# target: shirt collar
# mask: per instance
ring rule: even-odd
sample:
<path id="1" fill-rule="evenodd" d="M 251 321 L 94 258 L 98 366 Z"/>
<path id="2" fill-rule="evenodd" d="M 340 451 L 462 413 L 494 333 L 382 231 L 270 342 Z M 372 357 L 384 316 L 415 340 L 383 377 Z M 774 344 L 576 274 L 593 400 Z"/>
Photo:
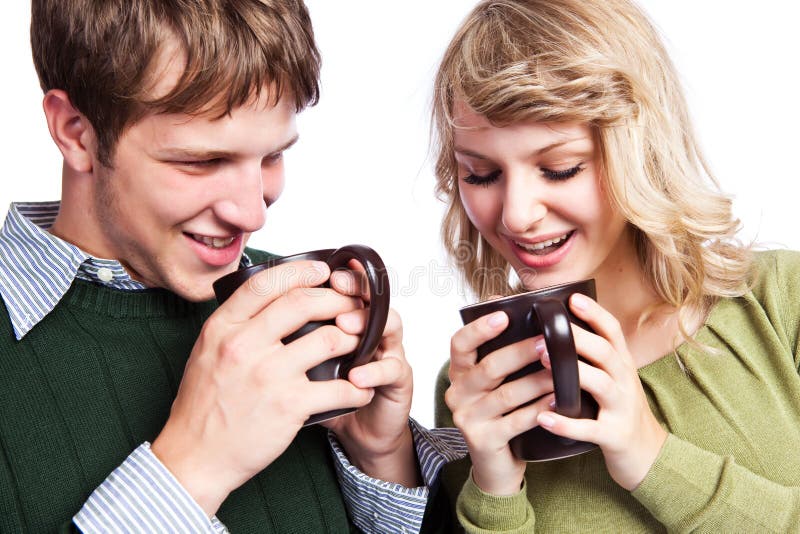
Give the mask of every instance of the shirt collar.
<path id="1" fill-rule="evenodd" d="M 78 278 L 116 289 L 128 291 L 147 289 L 142 283 L 132 279 L 118 261 L 93 257 L 76 246 L 47 232 L 59 211 L 60 201 L 44 202 L 12 203 L 0 234 L 0 295 L 5 303 L 17 340 L 21 339 L 52 310 L 66 293 L 74 280 Z M 244 254 L 239 266 L 249 266 L 252 261 Z"/>

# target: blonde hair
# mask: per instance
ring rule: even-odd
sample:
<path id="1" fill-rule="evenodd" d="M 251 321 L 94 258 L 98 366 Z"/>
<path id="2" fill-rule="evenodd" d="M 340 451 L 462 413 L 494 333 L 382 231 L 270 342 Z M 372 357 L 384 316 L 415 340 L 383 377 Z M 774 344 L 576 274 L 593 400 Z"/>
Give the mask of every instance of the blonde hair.
<path id="1" fill-rule="evenodd" d="M 628 0 L 484 0 L 467 17 L 447 48 L 436 77 L 433 116 L 435 135 L 437 193 L 448 205 L 442 228 L 442 241 L 470 289 L 480 298 L 513 292 L 508 281 L 509 265 L 478 233 L 461 205 L 453 143 L 453 105 L 458 99 L 499 127 L 523 120 L 546 122 L 580 122 L 590 125 L 599 151 L 600 174 L 607 195 L 633 229 L 639 259 L 650 284 L 664 303 L 685 311 L 687 305 L 705 311 L 720 297 L 743 295 L 750 266 L 750 248 L 735 240 L 740 221 L 732 216 L 730 198 L 723 194 L 709 171 L 694 136 L 678 76 L 653 25 L 637 6 Z"/>

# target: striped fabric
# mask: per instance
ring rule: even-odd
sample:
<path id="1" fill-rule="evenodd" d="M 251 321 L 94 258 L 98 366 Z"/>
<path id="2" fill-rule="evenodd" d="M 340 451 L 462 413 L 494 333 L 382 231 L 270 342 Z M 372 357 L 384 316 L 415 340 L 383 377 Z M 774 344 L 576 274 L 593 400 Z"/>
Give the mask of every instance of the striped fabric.
<path id="1" fill-rule="evenodd" d="M 229 532 L 216 517 L 209 518 L 174 477 L 151 452 L 149 443 L 143 443 L 93 493 L 72 521 L 85 533 L 125 532 L 194 534 L 200 532 L 219 533 Z"/>
<path id="2" fill-rule="evenodd" d="M 65 294 L 76 277 L 121 290 L 143 290 L 144 286 L 131 278 L 118 261 L 91 257 L 77 247 L 46 232 L 56 218 L 60 202 L 12 203 L 0 235 L 0 294 L 8 309 L 16 338 L 20 339 L 48 314 Z M 74 519 L 75 524 L 85 532 L 227 532 L 225 526 L 214 517 L 209 518 L 166 468 L 150 451 L 149 444 L 144 442 L 92 494 Z M 366 533 L 415 533 L 419 531 L 428 497 L 428 487 L 436 480 L 443 465 L 466 454 L 466 445 L 456 429 L 427 430 L 410 420 L 425 487 L 407 488 L 368 477 L 351 464 L 332 433 L 329 437 L 346 506 L 357 526 Z M 251 265 L 250 259 L 243 255 L 241 266 Z"/>
<path id="3" fill-rule="evenodd" d="M 410 418 L 409 423 L 414 440 L 421 472 L 425 486 L 414 488 L 406 488 L 398 484 L 385 482 L 369 477 L 350 463 L 333 433 L 328 434 L 334 454 L 340 460 L 335 464 L 349 514 L 358 528 L 368 534 L 419 533 L 429 494 L 429 488 L 437 480 L 443 466 L 447 463 L 464 457 L 467 453 L 467 447 L 459 431 L 454 428 L 426 429 Z"/>

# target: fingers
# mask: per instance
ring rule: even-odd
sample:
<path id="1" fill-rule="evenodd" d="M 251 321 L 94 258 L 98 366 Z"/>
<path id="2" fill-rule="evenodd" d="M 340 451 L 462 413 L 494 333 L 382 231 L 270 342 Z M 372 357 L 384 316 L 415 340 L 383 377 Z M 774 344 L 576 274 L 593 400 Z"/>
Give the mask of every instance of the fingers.
<path id="1" fill-rule="evenodd" d="M 321 321 L 330 320 L 341 314 L 356 310 L 360 305 L 360 300 L 355 298 L 341 295 L 332 289 L 324 288 L 310 288 L 304 287 L 293 289 L 280 297 L 255 317 L 246 327 L 253 330 L 264 340 L 274 340 L 281 339 L 296 331 L 310 321 Z"/>
<path id="2" fill-rule="evenodd" d="M 609 312 L 592 299 L 579 293 L 574 293 L 570 298 L 570 307 L 574 314 L 581 319 L 587 322 L 596 333 L 603 338 L 607 339 L 617 350 L 625 347 L 625 339 L 619 321 Z"/>
<path id="3" fill-rule="evenodd" d="M 493 390 L 510 375 L 539 360 L 540 352 L 537 347 L 541 346 L 540 338 L 528 338 L 501 348 L 488 355 L 475 365 L 458 373 L 460 377 L 458 381 L 466 391 L 483 392 Z M 452 361 L 450 373 L 453 374 Z"/>
<path id="4" fill-rule="evenodd" d="M 404 362 L 395 357 L 388 357 L 380 360 L 373 361 L 358 367 L 351 369 L 348 375 L 348 380 L 356 386 L 360 388 L 373 388 L 383 386 L 398 384 L 406 378 L 410 370 Z"/>
<path id="5" fill-rule="evenodd" d="M 538 414 L 537 419 L 538 424 L 543 428 L 557 435 L 575 440 L 596 443 L 598 442 L 597 435 L 598 425 L 597 421 L 590 419 L 577 419 L 566 417 L 548 410 Z"/>
<path id="6" fill-rule="evenodd" d="M 347 380 L 309 381 L 303 401 L 307 408 L 307 413 L 316 413 L 345 408 L 360 408 L 370 403 L 374 395 L 374 389 L 362 389 L 355 386 Z"/>
<path id="7" fill-rule="evenodd" d="M 451 339 L 451 372 L 458 371 L 475 364 L 477 347 L 495 337 L 507 327 L 509 318 L 504 312 L 499 311 L 480 318 L 466 325 L 457 331 Z"/>
<path id="8" fill-rule="evenodd" d="M 344 313 L 336 317 L 336 325 L 344 331 L 351 334 L 362 334 L 366 327 L 366 323 L 368 315 L 368 310 L 364 309 L 360 309 Z M 393 346 L 402 342 L 403 331 L 402 322 L 399 315 L 395 310 L 390 308 L 383 334 L 382 346 L 392 345 Z"/>
<path id="9" fill-rule="evenodd" d="M 553 391 L 552 376 L 549 371 L 542 370 L 501 385 L 487 393 L 481 401 L 473 405 L 470 416 L 481 419 L 493 419 L 513 411 L 522 405 L 552 392 Z"/>
<path id="10" fill-rule="evenodd" d="M 328 266 L 324 262 L 312 261 L 297 261 L 283 264 L 261 271 L 249 279 L 230 296 L 220 307 L 217 313 L 223 316 L 230 322 L 242 322 L 251 318 L 282 295 L 295 288 L 309 288 L 317 286 L 326 281 L 330 273 Z"/>
<path id="11" fill-rule="evenodd" d="M 286 346 L 283 352 L 282 364 L 296 371 L 300 369 L 304 372 L 312 367 L 332 358 L 350 353 L 355 349 L 359 341 L 359 337 L 345 333 L 333 325 L 324 325 L 293 341 Z"/>
<path id="12" fill-rule="evenodd" d="M 333 272 L 330 277 L 331 287 L 345 295 L 355 296 L 359 297 L 365 302 L 369 302 L 370 298 L 370 291 L 369 280 L 363 266 L 355 260 L 351 260 L 348 265 L 349 270 L 340 269 Z"/>

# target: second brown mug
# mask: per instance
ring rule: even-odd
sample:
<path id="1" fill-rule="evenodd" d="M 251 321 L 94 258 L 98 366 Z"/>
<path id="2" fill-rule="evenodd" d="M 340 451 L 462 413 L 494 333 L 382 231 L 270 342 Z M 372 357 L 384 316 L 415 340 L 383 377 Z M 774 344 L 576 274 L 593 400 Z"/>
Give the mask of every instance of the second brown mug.
<path id="1" fill-rule="evenodd" d="M 574 293 L 581 293 L 596 300 L 595 281 L 589 279 L 550 287 L 466 306 L 459 311 L 463 322 L 467 324 L 481 317 L 499 311 L 505 312 L 510 320 L 507 328 L 496 337 L 479 346 L 477 350 L 478 361 L 499 348 L 542 334 L 550 358 L 557 413 L 574 418 L 596 418 L 598 407 L 593 397 L 580 389 L 578 369 L 578 357 L 575 347 L 570 322 L 574 323 L 592 332 L 590 326 L 569 312 L 569 298 Z M 577 455 L 596 448 L 596 444 L 568 439 L 553 434 L 538 426 L 510 439 L 510 448 L 518 458 L 528 461 L 547 461 Z M 542 363 L 537 361 L 508 376 L 503 383 L 509 382 L 543 369 Z"/>

